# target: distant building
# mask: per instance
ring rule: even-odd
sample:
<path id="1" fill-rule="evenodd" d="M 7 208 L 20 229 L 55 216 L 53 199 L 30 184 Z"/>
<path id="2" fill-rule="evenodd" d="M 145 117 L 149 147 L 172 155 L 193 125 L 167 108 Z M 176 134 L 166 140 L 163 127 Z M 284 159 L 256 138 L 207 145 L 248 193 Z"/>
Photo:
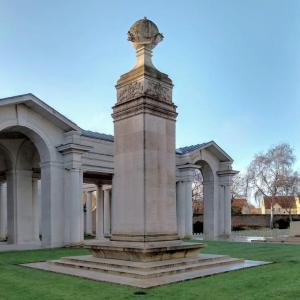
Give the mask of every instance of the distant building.
<path id="1" fill-rule="evenodd" d="M 236 215 L 243 214 L 249 214 L 250 212 L 249 204 L 248 203 L 246 198 L 236 198 L 232 199 L 232 214 Z"/>
<path id="2" fill-rule="evenodd" d="M 298 197 L 294 196 L 275 196 L 273 199 L 273 214 L 300 214 L 300 200 L 298 195 Z M 262 214 L 271 214 L 271 208 L 272 198 L 270 197 L 264 197 L 262 202 L 261 207 Z"/>
<path id="3" fill-rule="evenodd" d="M 246 198 L 235 198 L 237 199 L 232 199 L 231 208 L 232 206 L 232 215 L 237 215 L 256 214 L 262 214 L 262 212 L 261 208 L 257 208 L 248 202 Z M 203 200 L 193 200 L 193 214 L 200 215 L 204 214 L 203 213 L 204 207 Z"/>
<path id="4" fill-rule="evenodd" d="M 251 214 L 262 214 L 262 212 L 261 208 L 257 208 L 253 206 L 251 209 Z"/>
<path id="5" fill-rule="evenodd" d="M 246 198 L 235 198 L 233 199 L 232 200 L 232 213 L 233 215 L 237 215 L 242 214 L 242 215 L 247 214 L 261 214 L 261 209 L 259 208 L 254 207 L 253 205 L 248 202 Z"/>

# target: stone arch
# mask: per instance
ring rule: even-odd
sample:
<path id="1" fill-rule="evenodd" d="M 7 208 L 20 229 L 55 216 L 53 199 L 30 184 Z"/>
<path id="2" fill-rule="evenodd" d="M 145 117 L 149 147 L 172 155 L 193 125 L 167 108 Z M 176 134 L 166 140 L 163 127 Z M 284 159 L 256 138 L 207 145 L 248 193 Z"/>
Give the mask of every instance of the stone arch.
<path id="1" fill-rule="evenodd" d="M 48 138 L 47 135 L 38 128 L 30 125 L 26 125 L 26 126 L 16 124 L 12 122 L 1 124 L 0 125 L 0 133 L 5 132 L 19 132 L 23 134 L 30 139 L 37 149 L 40 157 L 41 163 L 47 162 L 50 161 L 55 160 L 56 156 L 56 152 L 53 146 L 51 146 L 51 143 Z"/>
<path id="2" fill-rule="evenodd" d="M 204 227 L 204 239 L 228 238 L 231 233 L 231 192 L 230 190 L 232 178 L 237 172 L 232 169 L 232 164 L 233 160 L 217 145 L 213 142 L 210 143 L 183 148 L 178 150 L 177 163 L 177 182 L 176 186 L 177 190 L 177 207 L 178 233 L 181 238 L 191 237 L 192 233 L 192 221 L 193 217 L 192 194 L 193 183 L 195 179 L 195 169 L 200 169 L 203 175 L 204 193 L 204 207 L 203 211 Z M 201 205 L 197 208 L 202 209 Z"/>
<path id="3" fill-rule="evenodd" d="M 13 161 L 14 160 L 10 152 L 5 146 L 0 143 L 0 172 L 6 171 L 12 169 Z"/>
<path id="4" fill-rule="evenodd" d="M 61 229 L 64 225 L 63 210 L 64 201 L 63 182 L 63 166 L 60 161 L 60 156 L 53 142 L 42 130 L 30 124 L 25 126 L 19 125 L 12 123 L 1 124 L 0 131 L 8 145 L 6 153 L 10 153 L 12 163 L 6 172 L 7 190 L 7 206 L 8 221 L 7 225 L 8 235 L 8 243 L 15 244 L 33 244 L 40 243 L 39 234 L 42 233 L 42 242 L 43 246 L 63 245 L 64 233 Z M 8 141 L 16 136 L 16 142 Z M 41 195 L 41 199 L 37 199 L 36 195 Z M 42 211 L 42 216 L 40 219 L 40 211 Z M 41 218 L 42 223 L 38 222 Z"/>
<path id="5" fill-rule="evenodd" d="M 38 150 L 33 142 L 29 139 L 28 140 L 24 140 L 17 151 L 15 168 L 18 169 L 26 169 L 31 170 L 35 168 L 39 167 L 40 159 L 40 155 Z"/>

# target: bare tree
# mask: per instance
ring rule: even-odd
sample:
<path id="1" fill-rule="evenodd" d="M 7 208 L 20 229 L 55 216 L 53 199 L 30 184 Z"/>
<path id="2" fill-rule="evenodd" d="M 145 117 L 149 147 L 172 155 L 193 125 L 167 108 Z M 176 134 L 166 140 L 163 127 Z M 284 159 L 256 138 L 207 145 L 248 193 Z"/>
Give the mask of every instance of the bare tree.
<path id="1" fill-rule="evenodd" d="M 248 190 L 249 186 L 248 177 L 240 173 L 236 175 L 233 178 L 231 189 L 232 197 L 233 199 L 240 198 L 246 198 L 247 200 Z"/>
<path id="2" fill-rule="evenodd" d="M 194 179 L 192 187 L 192 193 L 193 209 L 194 213 L 202 213 L 203 211 L 203 179 L 202 174 L 200 170 L 196 169 L 194 175 Z"/>
<path id="3" fill-rule="evenodd" d="M 265 153 L 256 154 L 247 171 L 247 180 L 257 199 L 261 197 L 269 197 L 270 201 L 270 227 L 273 228 L 273 209 L 275 196 L 290 195 L 296 191 L 295 185 L 299 180 L 298 174 L 293 171 L 293 167 L 295 162 L 295 156 L 290 145 L 283 143 L 271 148 Z"/>
<path id="4" fill-rule="evenodd" d="M 203 179 L 202 174 L 200 170 L 196 169 L 194 175 L 194 180 L 192 188 L 193 188 L 192 193 L 192 197 L 193 201 L 203 201 Z"/>

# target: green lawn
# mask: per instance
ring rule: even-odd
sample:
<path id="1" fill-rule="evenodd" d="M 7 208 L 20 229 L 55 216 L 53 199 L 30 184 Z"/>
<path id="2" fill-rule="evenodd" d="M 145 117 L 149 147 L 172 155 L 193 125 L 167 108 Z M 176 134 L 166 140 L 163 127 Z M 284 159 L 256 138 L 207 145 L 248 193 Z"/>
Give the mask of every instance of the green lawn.
<path id="1" fill-rule="evenodd" d="M 17 264 L 55 259 L 64 256 L 88 254 L 88 250 L 80 249 L 67 249 L 45 250 L 0 253 L 0 300 L 13 299 L 23 300 L 30 299 L 48 300 L 62 299 L 67 300 L 84 299 L 88 300 L 97 299 L 173 299 L 209 299 L 300 299 L 300 245 L 277 245 L 222 242 L 208 242 L 208 247 L 202 252 L 220 254 L 226 254 L 236 257 L 258 260 L 274 261 L 274 264 L 203 278 L 151 289 L 145 290 L 146 295 L 134 295 L 140 289 L 93 281 L 43 271 L 28 269 L 19 266 Z"/>

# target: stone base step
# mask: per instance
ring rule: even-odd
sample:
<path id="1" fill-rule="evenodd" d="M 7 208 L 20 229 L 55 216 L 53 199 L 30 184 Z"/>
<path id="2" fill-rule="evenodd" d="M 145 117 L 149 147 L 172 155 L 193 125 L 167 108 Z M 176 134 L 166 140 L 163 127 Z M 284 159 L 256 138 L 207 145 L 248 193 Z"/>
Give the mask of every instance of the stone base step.
<path id="1" fill-rule="evenodd" d="M 49 271 L 64 274 L 70 275 L 93 280 L 127 285 L 142 288 L 148 288 L 196 278 L 198 278 L 231 271 L 254 267 L 261 265 L 268 264 L 268 262 L 243 260 L 236 260 L 235 263 L 225 264 L 217 264 L 214 266 L 210 265 L 210 267 L 197 269 L 197 270 L 186 270 L 183 272 L 172 274 L 163 274 L 150 278 L 141 276 L 140 278 L 129 276 L 129 273 L 120 275 L 96 270 L 77 268 L 57 264 L 49 262 L 43 262 L 27 264 L 23 265 L 23 266 L 31 268 Z"/>
<path id="2" fill-rule="evenodd" d="M 175 262 L 171 265 L 151 270 L 150 266 L 153 263 L 146 263 L 149 265 L 146 269 L 139 266 L 127 268 L 124 266 L 120 267 L 115 265 L 116 263 L 113 264 L 101 265 L 97 263 L 87 261 L 83 262 L 81 261 L 77 262 L 73 259 L 74 260 L 63 259 L 56 261 L 49 262 L 57 265 L 66 267 L 83 269 L 92 271 L 96 271 L 116 275 L 122 275 L 131 277 L 144 279 L 176 274 L 178 273 L 189 272 L 204 269 L 216 267 L 220 267 L 225 265 L 229 265 L 243 262 L 243 260 L 235 259 L 228 257 L 224 257 L 216 260 L 210 260 L 198 259 L 198 261 L 191 261 L 187 264 L 182 265 L 180 261 L 178 266 Z"/>
<path id="3" fill-rule="evenodd" d="M 225 255 L 216 255 L 202 254 L 198 256 L 191 258 L 186 258 L 172 259 L 160 261 L 148 262 L 140 262 L 128 261 L 113 259 L 97 258 L 91 255 L 81 256 L 66 257 L 62 257 L 59 261 L 81 263 L 91 263 L 98 266 L 107 266 L 120 268 L 131 269 L 143 269 L 144 271 L 151 270 L 162 269 L 171 267 L 188 265 L 196 263 L 205 262 L 219 261 L 230 258 L 229 256 Z"/>

